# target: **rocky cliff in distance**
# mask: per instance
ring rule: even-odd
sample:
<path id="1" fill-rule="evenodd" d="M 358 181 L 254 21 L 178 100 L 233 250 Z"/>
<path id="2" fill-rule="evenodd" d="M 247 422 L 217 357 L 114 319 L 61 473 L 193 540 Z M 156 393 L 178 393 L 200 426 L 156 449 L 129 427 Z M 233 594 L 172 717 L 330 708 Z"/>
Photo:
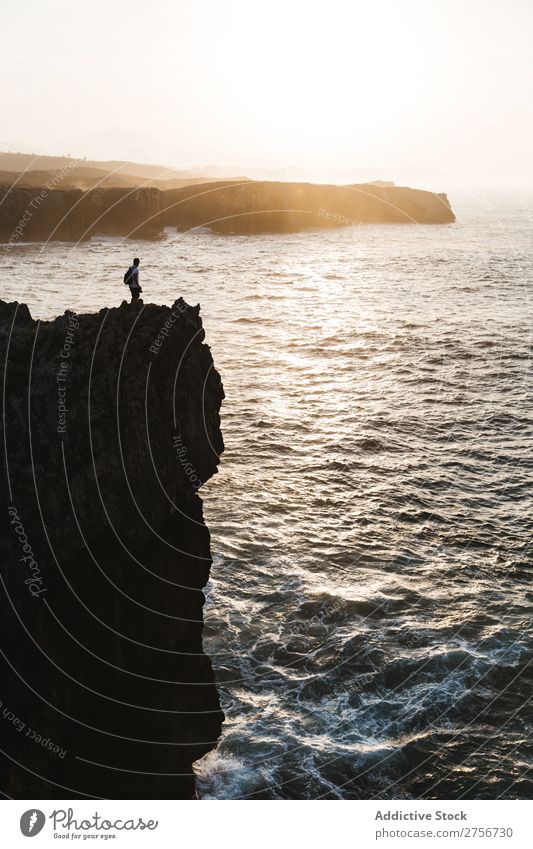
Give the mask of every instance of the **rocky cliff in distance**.
<path id="1" fill-rule="evenodd" d="M 198 226 L 209 226 L 214 232 L 251 234 L 265 232 L 294 232 L 319 228 L 329 229 L 364 223 L 409 223 L 432 224 L 452 223 L 455 219 L 446 195 L 406 188 L 368 184 L 346 186 L 305 183 L 265 182 L 252 182 L 185 188 L 163 192 L 162 223 L 166 226 L 176 226 L 179 231 Z"/>
<path id="2" fill-rule="evenodd" d="M 3 792 L 14 798 L 190 798 L 194 793 L 193 762 L 215 746 L 223 720 L 209 658 L 202 652 L 203 594 L 211 563 L 209 533 L 204 523 L 198 487 L 215 473 L 223 446 L 218 417 L 224 390 L 204 338 L 199 309 L 179 300 L 172 307 L 124 305 L 85 316 L 67 313 L 51 322 L 33 321 L 26 305 L 0 303 L 0 340 L 5 383 L 5 401 L 1 528 L 2 606 L 0 769 Z"/>
<path id="3" fill-rule="evenodd" d="M 161 192 L 152 188 L 134 189 L 100 188 L 84 192 L 78 189 L 62 190 L 45 186 L 41 188 L 21 188 L 17 186 L 0 188 L 0 241 L 13 244 L 36 241 L 83 241 L 96 234 L 114 236 L 133 236 L 137 238 L 152 238 L 160 232 L 159 216 L 161 205 Z"/>
<path id="4" fill-rule="evenodd" d="M 6 243 L 53 240 L 80 241 L 96 234 L 141 238 L 154 238 L 166 227 L 175 227 L 181 231 L 206 225 L 216 232 L 249 234 L 267 232 L 296 232 L 307 229 L 341 227 L 361 223 L 406 223 L 435 224 L 452 223 L 455 219 L 446 195 L 408 188 L 367 184 L 347 186 L 276 182 L 240 181 L 236 183 L 218 182 L 161 191 L 156 188 L 97 188 L 84 192 L 80 190 L 60 190 L 61 180 L 42 188 L 22 188 L 18 185 L 0 187 L 0 241 Z"/>

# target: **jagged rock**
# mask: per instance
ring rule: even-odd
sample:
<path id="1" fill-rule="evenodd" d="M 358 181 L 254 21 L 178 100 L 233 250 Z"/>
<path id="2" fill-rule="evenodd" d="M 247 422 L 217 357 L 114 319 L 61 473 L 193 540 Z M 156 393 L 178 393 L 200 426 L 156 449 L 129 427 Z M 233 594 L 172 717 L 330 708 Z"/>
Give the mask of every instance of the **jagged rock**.
<path id="1" fill-rule="evenodd" d="M 127 304 L 86 316 L 68 312 L 51 322 L 32 321 L 27 305 L 0 303 L 0 340 L 5 383 L 5 408 L 0 541 L 2 569 L 2 615 L 1 770 L 3 791 L 14 798 L 56 798 L 92 796 L 110 798 L 188 798 L 195 792 L 191 764 L 215 745 L 223 721 L 210 662 L 202 651 L 202 605 L 211 562 L 209 540 L 197 488 L 216 472 L 223 446 L 218 415 L 224 391 L 204 336 L 199 310 L 180 299 L 171 307 Z"/>

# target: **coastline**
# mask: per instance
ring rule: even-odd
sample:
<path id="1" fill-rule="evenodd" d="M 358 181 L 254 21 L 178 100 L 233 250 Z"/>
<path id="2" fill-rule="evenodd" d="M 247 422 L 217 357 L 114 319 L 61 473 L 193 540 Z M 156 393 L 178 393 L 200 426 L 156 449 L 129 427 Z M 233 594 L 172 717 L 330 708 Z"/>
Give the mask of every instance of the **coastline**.
<path id="1" fill-rule="evenodd" d="M 127 189 L 44 189 L 3 186 L 0 201 L 0 241 L 9 244 L 40 241 L 84 241 L 95 235 L 121 236 L 127 238 L 159 238 L 168 227 L 182 231 L 206 226 L 215 233 L 248 235 L 264 233 L 288 233 L 316 229 L 331 229 L 361 223 L 405 223 L 432 224 L 453 223 L 455 216 L 446 195 L 412 188 L 366 184 L 344 186 L 294 183 L 247 181 L 234 183 L 214 183 L 162 191 L 152 187 Z"/>

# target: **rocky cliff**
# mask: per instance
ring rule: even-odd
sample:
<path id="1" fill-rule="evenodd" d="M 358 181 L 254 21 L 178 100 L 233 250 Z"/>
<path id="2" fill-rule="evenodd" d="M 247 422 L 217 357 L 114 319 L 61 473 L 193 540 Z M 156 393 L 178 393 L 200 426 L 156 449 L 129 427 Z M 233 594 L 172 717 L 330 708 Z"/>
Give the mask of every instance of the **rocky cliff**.
<path id="1" fill-rule="evenodd" d="M 224 390 L 204 338 L 199 309 L 179 300 L 171 307 L 124 305 L 89 315 L 67 313 L 51 322 L 33 321 L 26 305 L 0 303 L 0 340 L 5 379 L 2 465 L 1 566 L 2 629 L 0 709 L 1 787 L 13 798 L 189 798 L 194 794 L 193 762 L 215 746 L 223 720 L 209 659 L 202 652 L 202 605 L 211 562 L 209 534 L 204 522 L 198 487 L 215 473 L 223 446 L 218 417 Z"/>
<path id="2" fill-rule="evenodd" d="M 151 238 L 159 233 L 160 225 L 158 218 L 161 208 L 161 191 L 150 188 L 138 189 L 100 188 L 84 192 L 78 189 L 60 190 L 51 183 L 41 188 L 22 188 L 18 186 L 0 188 L 0 241 L 13 244 L 24 242 L 53 240 L 66 241 L 83 241 L 96 234 L 142 238 Z"/>
<path id="3" fill-rule="evenodd" d="M 316 228 L 332 228 L 364 223 L 414 223 L 429 224 L 454 222 L 455 218 L 446 195 L 400 187 L 384 187 L 367 184 L 348 186 L 322 185 L 307 183 L 249 182 L 232 184 L 185 188 L 163 192 L 162 222 L 166 226 L 176 226 L 180 231 L 207 224 L 214 232 L 231 233 L 292 232 Z"/>
<path id="4" fill-rule="evenodd" d="M 98 234 L 151 239 L 169 225 L 182 231 L 203 225 L 222 233 L 296 232 L 304 229 L 341 227 L 361 223 L 409 223 L 432 224 L 453 222 L 455 218 L 446 195 L 402 187 L 365 184 L 350 186 L 322 185 L 306 183 L 260 182 L 214 183 L 161 191 L 155 188 L 74 190 L 61 190 L 61 179 L 57 177 L 55 182 L 42 188 L 22 188 L 17 185 L 0 187 L 0 242 L 15 244 L 19 242 L 53 240 L 79 241 Z"/>

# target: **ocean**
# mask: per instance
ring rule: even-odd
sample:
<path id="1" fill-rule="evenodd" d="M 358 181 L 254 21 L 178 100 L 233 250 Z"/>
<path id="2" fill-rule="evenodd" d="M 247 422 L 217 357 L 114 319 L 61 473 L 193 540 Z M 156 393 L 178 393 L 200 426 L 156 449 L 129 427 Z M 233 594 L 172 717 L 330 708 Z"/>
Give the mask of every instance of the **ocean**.
<path id="1" fill-rule="evenodd" d="M 531 590 L 532 483 L 531 308 L 533 195 L 464 191 L 450 197 L 458 222 L 447 226 L 367 225 L 289 235 L 215 236 L 208 232 L 170 233 L 155 243 L 96 238 L 77 246 L 60 243 L 0 247 L 3 299 L 27 302 L 34 318 L 51 318 L 69 308 L 81 313 L 119 304 L 125 294 L 122 275 L 134 255 L 140 256 L 144 301 L 170 304 L 179 296 L 201 305 L 206 335 L 226 391 L 221 420 L 226 447 L 218 475 L 201 489 L 214 560 L 205 609 L 204 647 L 213 661 L 226 720 L 219 746 L 196 765 L 199 798 L 315 799 L 320 798 L 533 798 Z"/>

